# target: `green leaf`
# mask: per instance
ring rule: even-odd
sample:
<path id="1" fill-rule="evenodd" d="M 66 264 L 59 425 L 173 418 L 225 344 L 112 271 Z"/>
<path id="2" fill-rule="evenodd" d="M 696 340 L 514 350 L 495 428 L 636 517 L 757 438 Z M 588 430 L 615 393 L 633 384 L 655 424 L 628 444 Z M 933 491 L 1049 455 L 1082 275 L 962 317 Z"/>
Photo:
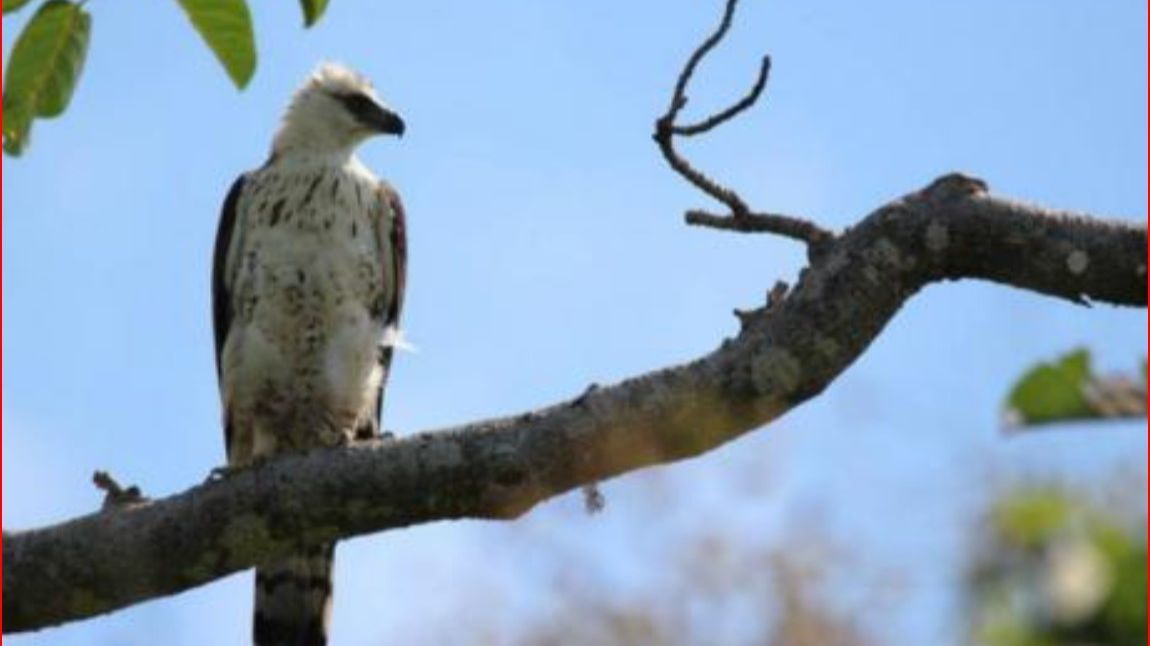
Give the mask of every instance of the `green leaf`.
<path id="1" fill-rule="evenodd" d="M 1038 424 L 1060 420 L 1087 418 L 1091 416 L 1091 409 L 1082 390 L 1087 381 L 1090 371 L 1088 350 L 1078 350 L 1065 356 L 1053 364 L 1042 363 L 1032 369 L 1015 385 L 1007 401 L 1008 422 L 1019 425 Z"/>
<path id="2" fill-rule="evenodd" d="M 33 112 L 27 104 L 20 101 L 13 101 L 6 95 L 3 102 L 3 151 L 10 155 L 17 156 L 23 153 L 28 143 L 31 125 L 33 117 Z"/>
<path id="3" fill-rule="evenodd" d="M 328 0 L 300 0 L 304 16 L 305 27 L 310 27 L 317 23 L 324 13 L 328 4 Z"/>
<path id="4" fill-rule="evenodd" d="M 178 0 L 191 22 L 225 69 L 234 84 L 242 90 L 250 80 L 256 67 L 256 51 L 250 11 L 245 0 Z"/>
<path id="5" fill-rule="evenodd" d="M 3 0 L 3 13 L 7 14 L 18 10 L 27 4 L 31 0 Z"/>
<path id="6" fill-rule="evenodd" d="M 51 118 L 59 115 L 67 108 L 85 61 L 90 34 L 91 16 L 80 6 L 64 0 L 52 0 L 42 5 L 25 27 L 12 48 L 5 74 L 3 101 L 5 115 L 3 131 L 5 152 L 17 156 L 27 147 L 33 117 Z"/>
<path id="7" fill-rule="evenodd" d="M 1013 388 L 1006 403 L 1006 422 L 1012 426 L 1027 426 L 1067 421 L 1138 417 L 1146 417 L 1146 388 L 1145 369 L 1133 378 L 1122 376 L 1099 377 L 1092 372 L 1089 351 L 1080 348 L 1064 356 L 1054 363 L 1042 363 L 1028 371 Z"/>

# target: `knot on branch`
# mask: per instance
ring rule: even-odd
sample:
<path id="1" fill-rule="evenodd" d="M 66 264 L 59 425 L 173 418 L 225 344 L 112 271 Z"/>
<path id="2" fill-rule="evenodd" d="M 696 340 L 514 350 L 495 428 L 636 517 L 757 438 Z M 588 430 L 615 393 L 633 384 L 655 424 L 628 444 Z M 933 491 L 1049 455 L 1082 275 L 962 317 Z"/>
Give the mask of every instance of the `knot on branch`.
<path id="1" fill-rule="evenodd" d="M 989 189 L 987 184 L 984 180 L 957 172 L 952 172 L 937 178 L 921 191 L 920 195 L 928 200 L 940 202 L 949 202 L 987 193 Z"/>
<path id="2" fill-rule="evenodd" d="M 761 320 L 780 305 L 786 299 L 790 288 L 787 282 L 779 280 L 767 293 L 765 305 L 760 307 L 748 310 L 734 309 L 733 313 L 740 323 L 740 331 L 745 331 L 754 323 Z"/>
<path id="3" fill-rule="evenodd" d="M 766 308 L 761 307 L 747 310 L 735 308 L 732 312 L 739 322 L 741 332 L 745 332 L 749 327 L 765 313 Z"/>
<path id="4" fill-rule="evenodd" d="M 767 306 L 768 310 L 772 309 L 781 304 L 786 297 L 789 291 L 789 285 L 784 281 L 778 280 L 767 295 Z"/>
<path id="5" fill-rule="evenodd" d="M 101 508 L 102 512 L 129 507 L 148 502 L 150 499 L 143 495 L 139 487 L 134 484 L 124 488 L 107 471 L 96 471 L 93 475 L 93 482 L 95 486 L 105 492 L 105 497 Z"/>

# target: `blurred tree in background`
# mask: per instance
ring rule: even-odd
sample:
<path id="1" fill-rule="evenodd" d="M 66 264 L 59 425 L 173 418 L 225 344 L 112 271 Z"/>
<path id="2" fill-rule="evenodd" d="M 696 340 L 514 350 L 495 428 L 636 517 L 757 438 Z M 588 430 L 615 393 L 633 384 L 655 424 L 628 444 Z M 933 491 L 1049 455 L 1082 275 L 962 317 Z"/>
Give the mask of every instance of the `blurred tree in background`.
<path id="1" fill-rule="evenodd" d="M 1059 644 L 1096 644 L 1131 645 L 1147 643 L 1147 561 L 1145 517 L 1131 512 L 1144 506 L 1093 501 L 1078 492 L 1057 486 L 1025 488 L 1005 494 L 994 506 L 980 534 L 980 544 L 973 559 L 969 581 L 973 642 L 997 646 L 1039 646 Z M 1145 477 L 1138 487 L 1145 490 Z"/>
<path id="2" fill-rule="evenodd" d="M 778 547 L 740 544 L 718 533 L 700 536 L 683 546 L 678 559 L 668 563 L 670 584 L 648 596 L 619 604 L 606 603 L 600 586 L 559 585 L 560 610 L 531 628 L 516 643 L 546 646 L 684 646 L 698 644 L 727 644 L 776 646 L 861 646 L 884 643 L 869 635 L 861 620 L 837 603 L 831 581 L 843 564 L 852 565 L 852 555 L 816 532 Z M 871 586 L 872 607 L 881 612 L 897 586 L 880 583 Z M 507 643 L 494 638 L 491 643 Z"/>
<path id="3" fill-rule="evenodd" d="M 637 595 L 613 596 L 608 582 L 587 574 L 595 569 L 577 559 L 567 561 L 553 590 L 559 607 L 543 615 L 520 635 L 506 635 L 480 626 L 478 643 L 544 646 L 683 646 L 701 644 L 752 646 L 859 646 L 900 643 L 897 635 L 884 631 L 885 620 L 901 606 L 916 606 L 918 589 L 904 585 L 896 571 L 873 572 L 862 555 L 818 528 L 804 526 L 777 544 L 746 544 L 704 529 L 683 543 L 663 574 L 667 583 Z M 956 624 L 968 632 L 964 643 L 992 646 L 1047 646 L 1081 644 L 1128 646 L 1146 643 L 1147 568 L 1143 474 L 1104 494 L 1053 484 L 1015 486 L 989 498 L 982 521 L 972 526 L 971 550 Z"/>

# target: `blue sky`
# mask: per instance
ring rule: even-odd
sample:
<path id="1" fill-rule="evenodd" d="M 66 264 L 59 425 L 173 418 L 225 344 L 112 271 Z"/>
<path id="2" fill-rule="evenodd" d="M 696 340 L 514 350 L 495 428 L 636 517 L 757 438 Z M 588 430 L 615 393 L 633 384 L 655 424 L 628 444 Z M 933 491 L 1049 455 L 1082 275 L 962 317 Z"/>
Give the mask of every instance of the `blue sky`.
<path id="1" fill-rule="evenodd" d="M 409 123 L 405 139 L 366 144 L 362 159 L 401 188 L 409 215 L 411 261 L 405 328 L 419 351 L 401 356 L 389 390 L 386 426 L 406 433 L 539 406 L 606 382 L 701 355 L 737 329 L 730 309 L 757 304 L 776 278 L 794 282 L 803 251 L 789 241 L 688 229 L 680 220 L 685 208 L 713 205 L 667 170 L 649 135 L 684 57 L 717 19 L 721 3 L 336 2 L 317 28 L 304 32 L 295 3 L 254 3 L 261 66 L 247 91 L 236 93 L 173 3 L 88 3 L 94 19 L 91 53 L 71 107 L 62 119 L 37 123 L 25 158 L 3 160 L 4 526 L 8 530 L 56 522 L 99 506 L 89 473 L 101 467 L 157 496 L 182 491 L 223 460 L 209 318 L 209 261 L 219 205 L 235 175 L 262 162 L 288 95 L 319 60 L 342 60 L 366 73 Z M 334 629 L 336 644 L 471 644 L 484 626 L 506 635 L 555 609 L 555 575 L 576 563 L 590 583 L 624 597 L 658 587 L 667 552 L 701 528 L 724 531 L 733 541 L 770 542 L 815 522 L 862 554 L 871 573 L 899 573 L 906 587 L 904 602 L 882 628 L 901 643 L 959 644 L 954 592 L 968 530 L 993 486 L 1049 473 L 1090 483 L 1146 461 L 1145 424 L 1076 427 L 1009 439 L 1000 434 L 999 406 L 1013 379 L 1027 366 L 1081 344 L 1092 348 L 1103 370 L 1129 369 L 1145 352 L 1145 311 L 1081 308 L 994 285 L 966 282 L 934 286 L 914 298 L 861 359 L 823 394 L 774 425 L 702 458 L 605 483 L 608 509 L 587 519 L 576 496 L 551 502 L 516 524 L 442 523 L 353 541 L 340 547 Z M 746 0 L 729 39 L 700 69 L 687 111 L 697 116 L 743 93 L 764 50 L 776 63 L 765 101 L 744 118 L 684 148 L 701 167 L 734 186 L 757 208 L 807 214 L 836 229 L 951 169 L 980 175 L 1001 195 L 1122 218 L 1144 219 L 1147 169 L 1146 5 L 1134 1 L 886 2 Z M 14 644 L 244 643 L 249 619 L 250 574 L 241 574 L 176 597 L 14 640 Z M 25 18 L 5 18 L 5 54 Z"/>

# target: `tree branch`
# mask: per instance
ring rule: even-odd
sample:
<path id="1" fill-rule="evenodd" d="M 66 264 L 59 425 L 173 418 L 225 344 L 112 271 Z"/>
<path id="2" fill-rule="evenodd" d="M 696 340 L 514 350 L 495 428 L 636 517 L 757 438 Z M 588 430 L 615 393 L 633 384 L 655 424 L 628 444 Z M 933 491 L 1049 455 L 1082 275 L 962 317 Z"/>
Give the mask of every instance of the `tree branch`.
<path id="1" fill-rule="evenodd" d="M 524 414 L 415 435 L 407 439 L 292 456 L 162 499 L 111 509 L 46 528 L 6 533 L 3 540 L 3 611 L 5 632 L 25 631 L 101 614 L 150 598 L 176 593 L 290 553 L 300 543 L 321 542 L 443 519 L 517 517 L 549 497 L 643 467 L 697 456 L 772 421 L 822 391 L 860 356 L 907 299 L 929 283 L 964 278 L 983 279 L 1081 303 L 1093 301 L 1143 307 L 1147 306 L 1146 227 L 1051 210 L 989 196 L 982 181 L 950 174 L 923 189 L 883 206 L 836 239 L 802 275 L 789 295 L 778 289 L 771 305 L 745 315 L 743 331 L 706 356 L 605 387 L 594 388 L 572 400 Z"/>

